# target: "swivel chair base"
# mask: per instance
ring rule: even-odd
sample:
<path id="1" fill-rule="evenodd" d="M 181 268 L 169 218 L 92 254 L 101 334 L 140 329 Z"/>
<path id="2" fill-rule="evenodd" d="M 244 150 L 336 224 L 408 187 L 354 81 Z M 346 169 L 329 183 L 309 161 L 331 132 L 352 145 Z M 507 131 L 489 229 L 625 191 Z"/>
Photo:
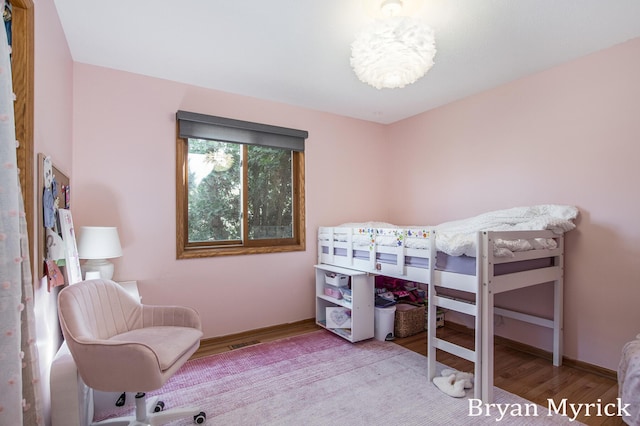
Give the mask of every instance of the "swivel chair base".
<path id="1" fill-rule="evenodd" d="M 164 410 L 164 403 L 160 401 L 158 396 L 147 399 L 145 393 L 138 393 L 135 398 L 135 404 L 136 406 L 135 415 L 109 419 L 92 423 L 91 426 L 159 426 L 174 420 L 188 417 L 192 417 L 195 424 L 204 424 L 206 420 L 206 414 L 198 409 L 192 407 L 178 408 Z"/>

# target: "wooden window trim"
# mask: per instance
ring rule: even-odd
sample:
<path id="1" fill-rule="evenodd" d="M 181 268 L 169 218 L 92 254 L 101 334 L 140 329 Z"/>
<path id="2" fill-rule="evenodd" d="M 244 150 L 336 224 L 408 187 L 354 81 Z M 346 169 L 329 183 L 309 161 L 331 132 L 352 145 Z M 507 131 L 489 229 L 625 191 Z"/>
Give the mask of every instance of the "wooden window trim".
<path id="1" fill-rule="evenodd" d="M 34 128 L 34 4 L 32 0 L 11 0 L 12 10 L 12 69 L 13 89 L 16 96 L 14 107 L 16 134 L 16 139 L 20 142 L 17 151 L 17 165 L 20 171 L 19 177 L 21 185 L 26 217 L 29 246 L 29 253 L 33 254 L 34 242 L 34 218 Z M 36 258 L 33 263 L 38 262 Z"/>
<path id="2" fill-rule="evenodd" d="M 238 246 L 222 247 L 187 247 L 188 235 L 188 207 L 186 189 L 188 174 L 186 157 L 188 140 L 180 137 L 176 133 L 176 251 L 177 259 L 200 258 L 233 255 L 239 255 L 301 251 L 306 250 L 305 199 L 304 152 L 296 152 L 293 158 L 293 186 L 294 196 L 297 201 L 294 207 L 294 222 L 298 224 L 295 233 L 298 239 L 294 244 L 282 245 L 273 245 L 265 247 Z"/>

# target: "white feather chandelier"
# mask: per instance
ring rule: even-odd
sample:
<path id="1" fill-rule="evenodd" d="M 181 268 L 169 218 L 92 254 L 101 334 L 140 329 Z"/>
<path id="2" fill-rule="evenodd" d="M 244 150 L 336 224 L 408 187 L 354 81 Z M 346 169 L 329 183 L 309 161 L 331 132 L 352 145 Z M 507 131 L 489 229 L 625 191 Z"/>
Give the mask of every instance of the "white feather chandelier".
<path id="1" fill-rule="evenodd" d="M 360 80 L 378 89 L 387 88 L 400 88 L 413 83 L 426 74 L 429 69 L 434 65 L 433 59 L 436 53 L 434 34 L 431 28 L 421 21 L 410 17 L 391 17 L 389 18 L 376 20 L 358 34 L 351 46 L 351 57 L 350 61 L 355 73 Z"/>

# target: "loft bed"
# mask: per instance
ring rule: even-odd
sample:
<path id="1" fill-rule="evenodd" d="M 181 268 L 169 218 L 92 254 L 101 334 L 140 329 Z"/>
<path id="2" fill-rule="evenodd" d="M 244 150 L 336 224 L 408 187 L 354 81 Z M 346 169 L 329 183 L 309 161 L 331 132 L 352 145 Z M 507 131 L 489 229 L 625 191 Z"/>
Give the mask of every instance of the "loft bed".
<path id="1" fill-rule="evenodd" d="M 319 263 L 334 265 L 387 276 L 427 283 L 426 277 L 428 273 L 431 227 L 400 227 L 385 223 L 369 222 L 362 224 L 346 224 L 335 227 L 320 227 L 318 235 L 318 247 Z"/>
<path id="2" fill-rule="evenodd" d="M 384 275 L 428 285 L 428 367 L 430 380 L 436 376 L 436 348 L 474 362 L 474 397 L 488 403 L 493 402 L 493 316 L 496 314 L 553 329 L 553 364 L 558 367 L 562 361 L 563 277 L 564 233 L 574 228 L 573 219 L 577 218 L 578 210 L 570 206 L 542 205 L 489 212 L 475 217 L 433 226 L 413 226 L 403 227 L 381 222 L 351 223 L 333 227 L 320 227 L 318 231 L 318 263 L 339 266 L 378 275 Z M 548 282 L 554 283 L 553 319 L 549 319 L 496 307 L 493 300 L 496 294 Z M 473 351 L 436 337 L 436 315 L 438 308 L 474 316 L 475 328 L 475 342 Z M 451 297 L 452 291 L 465 297 Z"/>

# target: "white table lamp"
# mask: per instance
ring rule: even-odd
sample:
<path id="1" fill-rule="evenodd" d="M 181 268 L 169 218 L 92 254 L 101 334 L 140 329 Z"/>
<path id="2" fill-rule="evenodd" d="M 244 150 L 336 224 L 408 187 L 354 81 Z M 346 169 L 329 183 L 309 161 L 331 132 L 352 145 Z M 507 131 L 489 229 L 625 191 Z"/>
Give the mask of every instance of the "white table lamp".
<path id="1" fill-rule="evenodd" d="M 99 272 L 99 278 L 112 280 L 114 271 L 114 264 L 107 259 L 122 257 L 122 250 L 118 234 L 116 227 L 106 227 L 86 226 L 81 227 L 78 244 L 78 255 L 80 259 L 86 259 L 86 262 L 82 265 L 81 269 L 86 279 L 91 278 L 97 278 Z"/>

